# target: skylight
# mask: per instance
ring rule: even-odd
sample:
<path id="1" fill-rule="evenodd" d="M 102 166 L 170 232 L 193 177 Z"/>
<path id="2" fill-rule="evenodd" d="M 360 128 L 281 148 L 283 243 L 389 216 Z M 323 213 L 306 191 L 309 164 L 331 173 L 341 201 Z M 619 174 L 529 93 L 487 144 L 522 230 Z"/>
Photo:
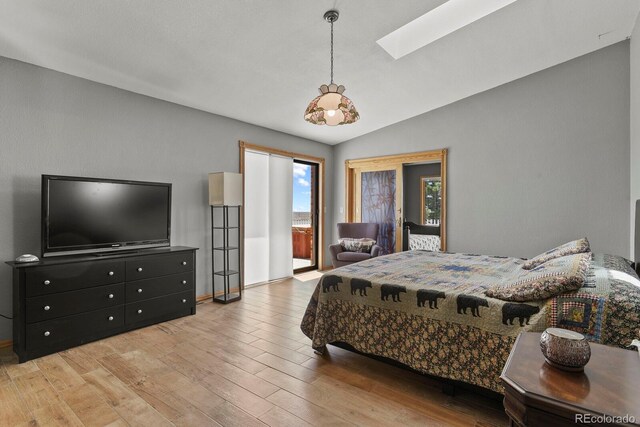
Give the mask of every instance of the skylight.
<path id="1" fill-rule="evenodd" d="M 486 16 L 516 1 L 517 0 L 450 0 L 378 40 L 377 43 L 395 59 L 398 59 Z"/>

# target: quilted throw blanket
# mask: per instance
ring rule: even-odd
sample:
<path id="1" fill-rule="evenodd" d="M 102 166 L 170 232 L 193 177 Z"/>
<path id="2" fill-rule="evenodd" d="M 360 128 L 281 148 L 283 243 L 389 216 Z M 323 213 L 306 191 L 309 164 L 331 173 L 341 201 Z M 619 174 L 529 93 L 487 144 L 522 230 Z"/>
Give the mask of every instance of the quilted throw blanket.
<path id="1" fill-rule="evenodd" d="M 494 283 L 519 272 L 524 261 L 519 259 L 474 255 L 417 251 L 409 251 L 376 258 L 336 269 L 322 277 L 310 301 L 302 321 L 301 329 L 312 341 L 312 346 L 319 350 L 331 342 L 345 342 L 362 352 L 390 358 L 424 373 L 481 386 L 502 393 L 499 376 L 517 335 L 524 331 L 542 331 L 548 327 L 559 327 L 580 332 L 592 341 L 615 346 L 626 346 L 640 336 L 640 282 L 625 258 L 594 254 L 585 284 L 578 290 L 541 301 L 514 303 L 486 297 L 484 291 Z"/>

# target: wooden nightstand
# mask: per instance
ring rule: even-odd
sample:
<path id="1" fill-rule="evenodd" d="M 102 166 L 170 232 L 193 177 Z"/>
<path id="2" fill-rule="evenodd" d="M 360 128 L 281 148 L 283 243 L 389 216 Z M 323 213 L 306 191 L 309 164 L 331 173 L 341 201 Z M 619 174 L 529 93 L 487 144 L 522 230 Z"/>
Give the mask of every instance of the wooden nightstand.
<path id="1" fill-rule="evenodd" d="M 505 388 L 504 406 L 513 426 L 558 426 L 588 424 L 575 417 L 581 413 L 585 422 L 586 417 L 607 416 L 614 417 L 599 425 L 640 425 L 640 359 L 637 351 L 633 351 L 591 343 L 591 358 L 583 373 L 572 373 L 556 369 L 546 364 L 539 345 L 541 333 L 522 333 L 518 337 L 502 372 L 501 379 Z"/>

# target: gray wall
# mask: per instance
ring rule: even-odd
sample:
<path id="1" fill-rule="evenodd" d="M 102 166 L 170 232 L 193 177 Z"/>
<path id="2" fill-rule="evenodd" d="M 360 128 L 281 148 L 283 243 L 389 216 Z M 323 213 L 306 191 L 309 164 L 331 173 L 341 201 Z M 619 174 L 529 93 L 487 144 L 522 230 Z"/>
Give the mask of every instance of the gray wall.
<path id="1" fill-rule="evenodd" d="M 635 206 L 636 200 L 640 199 L 640 15 L 638 15 L 634 29 L 631 36 L 630 47 L 630 146 L 631 190 L 630 188 L 631 222 L 631 253 L 634 259 L 638 259 L 640 254 L 634 254 L 635 212 Z"/>
<path id="2" fill-rule="evenodd" d="M 561 243 L 587 235 L 595 251 L 629 256 L 629 194 L 630 182 L 629 149 L 629 43 L 625 41 L 578 58 L 339 145 L 334 152 L 334 168 L 337 172 L 334 193 L 335 221 L 344 219 L 344 178 L 342 172 L 345 160 L 382 155 L 445 148 L 449 149 L 448 178 L 448 249 L 452 251 L 530 257 Z"/>
<path id="3" fill-rule="evenodd" d="M 404 211 L 403 218 L 420 225 L 421 213 L 421 191 L 420 178 L 424 176 L 440 176 L 440 163 L 431 163 L 433 164 L 409 165 L 403 167 L 403 206 Z"/>
<path id="4" fill-rule="evenodd" d="M 40 253 L 40 174 L 59 174 L 169 182 L 173 183 L 172 244 L 200 247 L 197 258 L 197 294 L 211 293 L 209 213 L 207 191 L 207 172 L 239 170 L 238 140 L 324 157 L 327 162 L 327 189 L 333 188 L 332 147 L 219 116 L 143 96 L 9 59 L 0 58 L 0 260 L 11 260 L 21 253 Z M 11 314 L 11 268 L 0 266 L 0 314 Z M 11 339 L 11 322 L 0 318 L 0 340 Z M 327 226 L 332 225 L 332 200 L 327 200 Z"/>

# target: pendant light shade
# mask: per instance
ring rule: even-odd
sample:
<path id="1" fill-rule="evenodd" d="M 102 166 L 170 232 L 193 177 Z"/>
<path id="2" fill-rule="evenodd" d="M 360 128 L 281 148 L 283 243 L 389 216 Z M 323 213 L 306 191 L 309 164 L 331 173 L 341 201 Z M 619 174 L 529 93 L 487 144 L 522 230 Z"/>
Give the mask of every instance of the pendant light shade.
<path id="1" fill-rule="evenodd" d="M 322 85 L 319 89 L 321 95 L 313 99 L 307 108 L 305 114 L 305 119 L 313 124 L 333 126 L 353 123 L 359 119 L 359 115 L 351 100 L 342 94 L 345 89 L 342 85 L 331 84 L 329 85 Z"/>
<path id="2" fill-rule="evenodd" d="M 313 124 L 322 125 L 334 126 L 353 123 L 359 119 L 359 115 L 352 101 L 342 94 L 345 90 L 344 86 L 333 83 L 333 23 L 338 19 L 339 13 L 333 9 L 324 14 L 324 19 L 331 24 L 331 82 L 329 85 L 323 84 L 319 89 L 320 95 L 311 101 L 305 112 L 305 120 Z"/>

